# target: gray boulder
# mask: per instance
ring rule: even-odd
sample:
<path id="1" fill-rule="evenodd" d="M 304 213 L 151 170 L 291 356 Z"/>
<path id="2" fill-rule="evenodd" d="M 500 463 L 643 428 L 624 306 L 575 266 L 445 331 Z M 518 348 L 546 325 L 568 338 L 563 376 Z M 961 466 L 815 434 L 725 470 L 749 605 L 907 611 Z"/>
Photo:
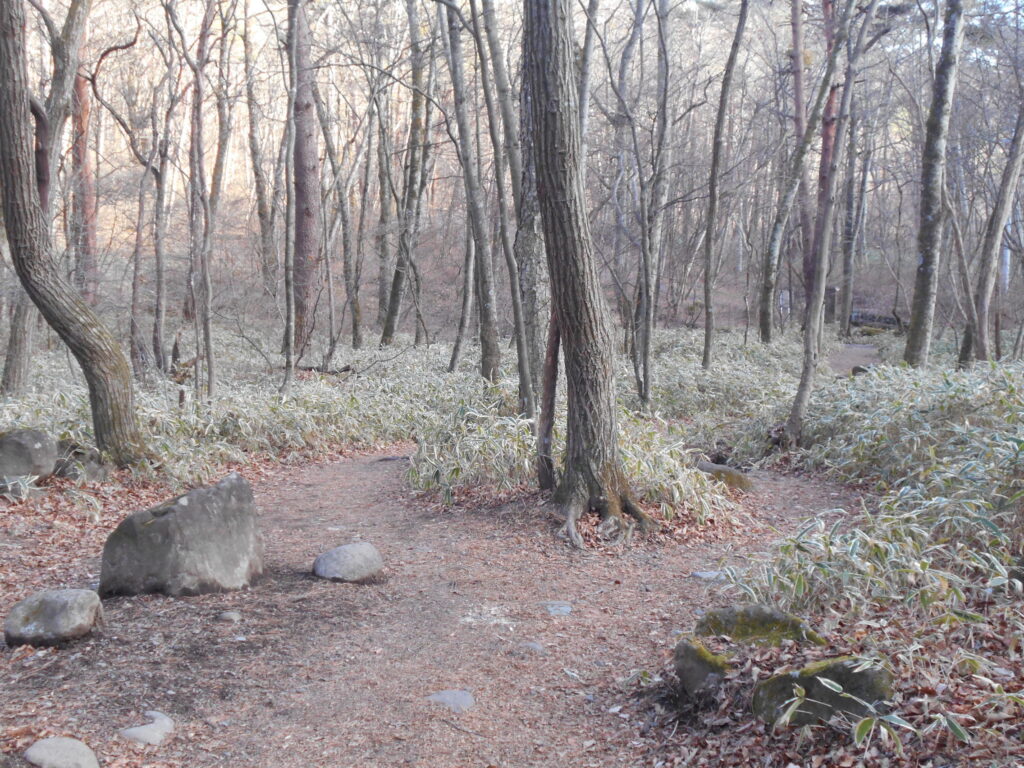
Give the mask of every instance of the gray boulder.
<path id="1" fill-rule="evenodd" d="M 99 768 L 98 760 L 92 750 L 84 743 L 75 739 L 63 737 L 54 737 L 37 741 L 24 752 L 24 758 L 31 764 L 40 768 Z"/>
<path id="2" fill-rule="evenodd" d="M 801 726 L 829 720 L 835 713 L 842 712 L 854 717 L 862 717 L 870 713 L 869 704 L 879 709 L 887 699 L 892 699 L 893 674 L 882 665 L 863 661 L 848 656 L 820 661 L 798 670 L 774 676 L 760 682 L 755 686 L 752 703 L 753 712 L 766 723 L 774 724 L 788 709 L 795 697 L 797 684 L 805 691 L 805 698 L 789 718 L 787 724 Z M 822 678 L 832 683 L 832 687 L 822 682 Z M 842 692 L 834 690 L 834 686 L 840 687 Z"/>
<path id="3" fill-rule="evenodd" d="M 13 647 L 19 645 L 48 646 L 57 645 L 87 635 L 97 623 L 102 622 L 102 608 L 98 594 L 92 590 L 66 589 L 40 592 L 15 604 L 4 624 L 4 635 L 7 645 Z"/>
<path id="4" fill-rule="evenodd" d="M 58 456 L 53 472 L 57 477 L 68 478 L 76 481 L 95 482 L 101 482 L 106 481 L 109 475 L 109 467 L 103 461 L 99 451 L 68 441 L 61 441 L 58 445 Z"/>
<path id="5" fill-rule="evenodd" d="M 249 585 L 263 571 L 263 547 L 251 488 L 245 478 L 233 473 L 216 484 L 196 489 L 152 509 L 134 513 L 120 523 L 108 538 L 103 551 L 99 591 L 102 596 L 160 593 L 176 596 L 240 589 Z"/>
<path id="6" fill-rule="evenodd" d="M 49 476 L 53 473 L 57 458 L 57 443 L 48 435 L 36 429 L 19 429 L 0 434 L 0 479 L 5 482 L 9 479 L 31 476 L 41 479 Z"/>
<path id="7" fill-rule="evenodd" d="M 321 578 L 344 582 L 361 583 L 376 579 L 381 573 L 384 566 L 380 553 L 373 544 L 366 542 L 357 542 L 340 546 L 322 554 L 315 559 L 313 570 L 314 574 Z"/>

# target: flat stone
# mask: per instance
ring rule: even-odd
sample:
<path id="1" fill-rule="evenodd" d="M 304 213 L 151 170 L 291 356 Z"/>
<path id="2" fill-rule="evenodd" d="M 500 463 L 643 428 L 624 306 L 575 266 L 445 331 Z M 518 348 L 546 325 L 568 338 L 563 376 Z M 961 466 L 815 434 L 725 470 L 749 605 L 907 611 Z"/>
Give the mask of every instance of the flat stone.
<path id="1" fill-rule="evenodd" d="M 364 583 L 372 580 L 379 576 L 383 570 L 384 565 L 381 555 L 375 546 L 369 542 L 355 542 L 338 547 L 322 554 L 315 559 L 313 573 L 320 578 L 349 583 Z"/>
<path id="2" fill-rule="evenodd" d="M 567 616 L 571 614 L 573 608 L 572 604 L 564 601 L 546 601 L 541 605 L 544 605 L 548 613 L 552 616 Z"/>
<path id="3" fill-rule="evenodd" d="M 691 577 L 701 580 L 716 581 L 725 581 L 726 576 L 724 571 L 695 571 L 690 574 Z"/>
<path id="4" fill-rule="evenodd" d="M 825 640 L 807 626 L 802 619 L 767 606 L 757 605 L 745 605 L 713 610 L 705 614 L 696 624 L 695 634 L 699 636 L 727 636 L 737 642 L 776 646 L 785 640 L 825 645 Z"/>
<path id="5" fill-rule="evenodd" d="M 217 614 L 216 620 L 220 622 L 231 623 L 239 623 L 242 619 L 241 612 L 230 610 L 228 611 L 223 611 Z"/>
<path id="6" fill-rule="evenodd" d="M 38 593 L 15 604 L 4 624 L 4 637 L 7 644 L 12 647 L 19 645 L 52 646 L 82 637 L 90 633 L 95 625 L 102 621 L 103 611 L 98 594 L 92 590 L 68 589 L 64 590 L 49 590 Z"/>
<path id="7" fill-rule="evenodd" d="M 160 711 L 145 711 L 144 715 L 152 720 L 149 724 L 121 729 L 118 733 L 123 737 L 140 745 L 159 746 L 174 730 L 174 724 L 172 720 Z"/>
<path id="8" fill-rule="evenodd" d="M 466 690 L 453 689 L 437 692 L 427 697 L 429 701 L 443 705 L 456 714 L 463 713 L 475 705 L 475 700 L 472 694 Z"/>
<path id="9" fill-rule="evenodd" d="M 37 741 L 27 749 L 23 756 L 29 763 L 40 768 L 99 768 L 98 760 L 92 750 L 85 744 L 77 739 L 62 737 L 54 737 Z"/>
<path id="10" fill-rule="evenodd" d="M 723 465 L 705 461 L 699 461 L 696 466 L 698 470 L 713 477 L 720 482 L 733 489 L 745 491 L 751 490 L 753 486 L 751 479 L 746 474 L 739 470 Z"/>

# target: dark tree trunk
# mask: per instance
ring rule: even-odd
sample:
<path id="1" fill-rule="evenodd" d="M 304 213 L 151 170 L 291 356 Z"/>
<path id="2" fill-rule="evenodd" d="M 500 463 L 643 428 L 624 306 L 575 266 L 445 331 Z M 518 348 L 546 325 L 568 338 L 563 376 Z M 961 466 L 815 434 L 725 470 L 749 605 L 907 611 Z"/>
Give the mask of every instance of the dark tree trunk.
<path id="1" fill-rule="evenodd" d="M 72 242 L 75 256 L 74 271 L 75 284 L 90 306 L 97 303 L 99 279 L 97 256 L 97 205 L 94 174 L 89 146 L 91 105 L 88 79 L 80 73 L 76 76 L 72 101 L 72 178 L 73 192 L 72 215 Z"/>
<path id="2" fill-rule="evenodd" d="M 604 531 L 627 534 L 632 526 L 626 514 L 646 524 L 648 520 L 632 501 L 618 455 L 614 371 L 613 343 L 591 238 L 581 171 L 577 81 L 574 66 L 575 41 L 573 35 L 572 0 L 525 0 L 524 59 L 534 98 L 533 125 L 537 155 L 538 187 L 554 304 L 564 350 L 568 399 L 567 452 L 564 471 L 555 496 L 566 513 L 565 533 L 576 547 L 584 544 L 576 522 L 591 507 L 602 513 Z"/>
<path id="3" fill-rule="evenodd" d="M 146 452 L 136 419 L 130 368 L 123 352 L 91 308 L 61 275 L 53 259 L 49 231 L 32 161 L 33 153 L 24 42 L 25 16 L 21 0 L 12 0 L 0 4 L 0 102 L 6 106 L 0 112 L 0 177 L 3 181 L 3 208 L 15 268 L 24 287 L 49 324 L 66 344 L 79 363 L 88 384 L 97 446 L 119 465 L 127 465 L 143 457 Z"/>

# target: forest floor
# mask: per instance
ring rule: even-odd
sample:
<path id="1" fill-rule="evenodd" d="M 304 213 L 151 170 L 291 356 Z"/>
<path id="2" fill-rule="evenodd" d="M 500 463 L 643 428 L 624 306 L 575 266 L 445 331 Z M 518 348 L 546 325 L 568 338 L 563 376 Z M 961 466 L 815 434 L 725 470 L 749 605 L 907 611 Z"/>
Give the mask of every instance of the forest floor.
<path id="1" fill-rule="evenodd" d="M 740 564 L 813 516 L 853 507 L 858 495 L 850 489 L 798 475 L 754 472 L 755 490 L 738 497 L 732 517 L 681 537 L 636 541 L 630 546 L 574 551 L 555 537 L 555 513 L 534 494 L 500 502 L 482 496 L 445 509 L 428 496 L 411 493 L 404 479 L 408 446 L 303 465 L 256 465 L 240 468 L 253 484 L 266 542 L 266 574 L 247 591 L 177 599 L 151 595 L 107 600 L 105 630 L 63 649 L 0 649 L 0 752 L 13 756 L 42 735 L 69 735 L 86 741 L 106 766 L 258 766 L 275 767 L 634 766 L 660 764 L 665 737 L 635 705 L 638 679 L 659 674 L 669 661 L 676 634 L 690 630 L 701 611 L 728 601 L 717 583 L 690 574 Z M 37 588 L 96 587 L 103 539 L 126 511 L 146 507 L 167 489 L 112 485 L 76 491 L 96 498 L 103 511 L 90 521 L 75 513 L 74 492 L 61 488 L 0 512 L 0 613 Z M 337 584 L 316 579 L 309 573 L 316 554 L 351 540 L 372 541 L 387 563 L 385 579 L 370 585 Z M 147 722 L 142 712 L 156 709 L 175 720 L 175 735 L 160 747 L 136 747 L 117 735 L 118 729 Z M 448 688 L 469 690 L 476 705 L 457 715 L 427 697 Z M 237 624 L 217 619 L 224 610 L 241 614 Z"/>

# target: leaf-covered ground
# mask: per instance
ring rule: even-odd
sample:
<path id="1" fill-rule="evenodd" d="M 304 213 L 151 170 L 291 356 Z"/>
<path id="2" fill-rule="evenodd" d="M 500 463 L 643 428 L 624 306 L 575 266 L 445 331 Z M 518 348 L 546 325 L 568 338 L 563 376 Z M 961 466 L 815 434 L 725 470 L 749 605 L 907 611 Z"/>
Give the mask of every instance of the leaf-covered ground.
<path id="1" fill-rule="evenodd" d="M 702 528 L 700 538 L 669 536 L 627 547 L 572 551 L 552 536 L 558 522 L 536 496 L 500 501 L 479 493 L 448 509 L 407 488 L 404 460 L 384 460 L 412 450 L 404 445 L 387 451 L 299 466 L 242 466 L 253 483 L 267 541 L 267 574 L 251 591 L 178 599 L 153 596 L 107 600 L 105 631 L 61 650 L 0 650 L 0 751 L 14 753 L 43 735 L 73 735 L 91 744 L 105 766 L 500 766 L 655 766 L 683 753 L 671 747 L 672 724 L 656 728 L 657 706 L 639 693 L 659 675 L 670 654 L 676 632 L 690 630 L 697 612 L 724 600 L 717 585 L 689 574 L 738 564 L 808 516 L 852 502 L 848 489 L 790 476 L 760 474 L 756 491 L 740 499 L 732 522 Z M 59 487 L 0 514 L 0 611 L 39 587 L 96 585 L 102 540 L 124 513 L 161 499 L 162 487 L 111 484 L 74 491 Z M 353 539 L 373 540 L 389 565 L 385 581 L 367 587 L 317 581 L 308 573 L 318 552 Z M 163 710 L 178 724 L 174 739 L 159 748 L 135 748 L 116 735 L 118 729 L 143 722 L 143 710 Z M 426 700 L 431 693 L 455 688 L 472 690 L 477 706 L 458 716 Z M 569 616 L 550 616 L 546 601 L 571 603 Z M 238 625 L 215 620 L 226 609 L 242 613 Z M 760 754 L 756 765 L 773 765 L 774 756 Z M 723 731 L 718 745 L 725 751 L 731 740 Z"/>

